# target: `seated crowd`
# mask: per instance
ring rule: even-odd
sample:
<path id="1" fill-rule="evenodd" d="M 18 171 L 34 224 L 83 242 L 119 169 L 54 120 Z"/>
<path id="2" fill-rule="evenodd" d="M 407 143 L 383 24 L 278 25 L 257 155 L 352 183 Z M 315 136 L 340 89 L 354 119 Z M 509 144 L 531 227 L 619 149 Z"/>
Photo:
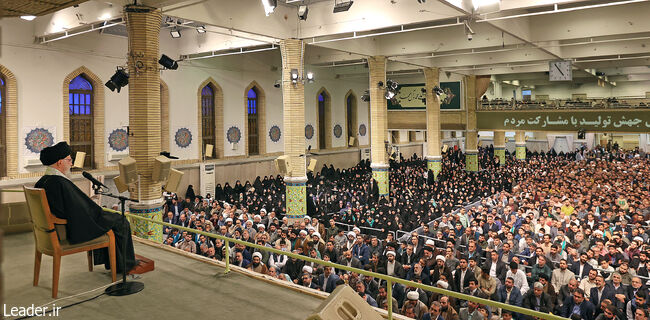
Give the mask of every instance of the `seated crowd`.
<path id="1" fill-rule="evenodd" d="M 577 154 L 529 153 L 526 161 L 516 161 L 508 154 L 506 166 L 498 166 L 491 148 L 480 149 L 479 160 L 482 170 L 476 174 L 464 171 L 464 154 L 454 149 L 443 157 L 443 169 L 436 182 L 424 161 L 414 158 L 391 164 L 391 200 L 378 196 L 366 161 L 348 170 L 325 168 L 318 174 L 309 176 L 308 192 L 312 201 L 308 206 L 312 217 L 290 225 L 283 212 L 284 186 L 281 177 L 258 179 L 252 184 L 218 187 L 214 196 L 196 197 L 190 187 L 185 202 L 171 197 L 166 205 L 167 222 L 352 267 L 363 269 L 466 294 L 574 319 L 648 320 L 648 240 L 650 236 L 646 222 L 650 215 L 650 161 L 634 152 L 598 149 Z M 393 311 L 417 319 L 528 319 L 528 316 L 396 283 L 392 284 L 392 297 L 388 297 L 385 281 L 236 244 L 230 251 L 232 264 L 328 293 L 341 284 L 349 284 L 372 306 L 387 308 L 391 298 Z M 164 227 L 165 244 L 221 261 L 226 253 L 221 240 Z M 394 231 L 415 229 L 424 226 L 397 240 Z M 338 225 L 339 221 L 359 226 L 348 232 Z M 478 205 L 451 211 L 479 199 Z M 361 232 L 362 227 L 373 227 L 370 232 Z"/>

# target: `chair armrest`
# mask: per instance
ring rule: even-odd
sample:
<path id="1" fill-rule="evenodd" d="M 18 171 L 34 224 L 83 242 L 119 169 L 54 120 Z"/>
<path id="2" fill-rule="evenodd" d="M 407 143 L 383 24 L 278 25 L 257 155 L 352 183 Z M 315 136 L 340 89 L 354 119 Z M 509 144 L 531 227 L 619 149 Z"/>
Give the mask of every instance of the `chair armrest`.
<path id="1" fill-rule="evenodd" d="M 67 224 L 67 220 L 66 219 L 62 219 L 57 217 L 53 215 L 52 216 L 53 220 L 53 224 L 58 224 L 63 225 Z"/>

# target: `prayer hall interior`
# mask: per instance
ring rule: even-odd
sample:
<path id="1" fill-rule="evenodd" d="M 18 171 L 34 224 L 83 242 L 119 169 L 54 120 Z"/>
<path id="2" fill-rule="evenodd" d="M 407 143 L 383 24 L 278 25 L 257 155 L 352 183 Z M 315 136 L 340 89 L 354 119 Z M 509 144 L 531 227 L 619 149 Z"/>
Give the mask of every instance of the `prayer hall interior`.
<path id="1" fill-rule="evenodd" d="M 37 309 L 65 319 L 206 318 L 323 319 L 554 319 L 645 320 L 650 318 L 650 190 L 650 0 L 2 0 L 0 4 L 0 297 L 5 319 L 25 319 L 39 316 Z M 32 189 L 39 180 L 52 174 L 65 178 L 101 213 L 126 216 L 137 261 L 133 270 L 111 270 L 113 232 L 84 243 L 70 243 L 80 229 L 45 189 Z M 51 162 L 44 155 L 63 140 L 70 148 Z M 84 248 L 105 240 L 112 243 L 108 249 Z M 69 171 L 58 169 L 62 162 L 71 161 Z M 56 258 L 60 253 L 79 249 L 77 253 Z"/>

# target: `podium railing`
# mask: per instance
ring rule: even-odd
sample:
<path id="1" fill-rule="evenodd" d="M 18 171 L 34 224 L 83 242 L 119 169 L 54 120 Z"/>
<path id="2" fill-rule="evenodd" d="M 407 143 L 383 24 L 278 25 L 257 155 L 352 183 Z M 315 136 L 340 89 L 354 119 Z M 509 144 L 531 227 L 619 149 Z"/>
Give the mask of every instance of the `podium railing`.
<path id="1" fill-rule="evenodd" d="M 126 212 L 126 216 L 130 218 L 166 226 L 216 239 L 224 240 L 225 254 L 225 273 L 230 272 L 230 243 L 238 244 L 264 251 L 284 255 L 291 258 L 299 259 L 304 261 L 316 263 L 323 266 L 329 266 L 341 270 L 349 271 L 383 280 L 387 282 L 387 296 L 392 297 L 392 287 L 393 283 L 399 283 L 403 285 L 422 289 L 423 290 L 440 294 L 489 306 L 495 308 L 499 308 L 530 316 L 548 320 L 566 320 L 566 318 L 549 313 L 545 313 L 521 307 L 468 295 L 411 281 L 373 272 L 338 264 L 331 262 L 313 258 L 260 245 L 203 231 L 197 230 L 147 218 L 132 214 Z M 392 319 L 392 299 L 387 299 L 388 306 L 387 310 L 389 319 Z M 110 209 L 104 208 L 105 211 L 121 214 L 120 212 Z"/>

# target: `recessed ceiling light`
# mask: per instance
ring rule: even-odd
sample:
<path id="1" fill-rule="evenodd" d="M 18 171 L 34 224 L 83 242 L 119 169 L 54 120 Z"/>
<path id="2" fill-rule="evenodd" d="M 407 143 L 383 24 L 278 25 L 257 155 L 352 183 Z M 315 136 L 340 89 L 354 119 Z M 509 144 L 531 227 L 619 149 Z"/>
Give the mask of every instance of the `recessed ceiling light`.
<path id="1" fill-rule="evenodd" d="M 37 17 L 33 15 L 24 15 L 19 17 L 24 20 L 31 21 L 35 19 Z"/>
<path id="2" fill-rule="evenodd" d="M 180 30 L 176 29 L 172 29 L 170 32 L 171 37 L 174 38 L 179 38 L 181 37 L 181 33 Z"/>
<path id="3" fill-rule="evenodd" d="M 107 12 L 108 13 L 105 13 L 98 17 L 99 20 L 107 20 L 111 19 L 112 15 L 111 14 Z"/>

